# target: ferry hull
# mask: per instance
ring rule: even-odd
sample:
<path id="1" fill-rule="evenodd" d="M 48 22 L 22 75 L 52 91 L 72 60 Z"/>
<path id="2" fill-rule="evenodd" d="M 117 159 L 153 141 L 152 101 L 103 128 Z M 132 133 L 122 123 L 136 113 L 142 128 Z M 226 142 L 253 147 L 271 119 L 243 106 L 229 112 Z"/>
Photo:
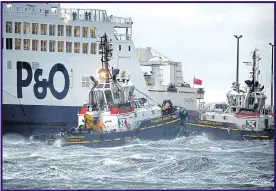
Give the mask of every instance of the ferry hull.
<path id="1" fill-rule="evenodd" d="M 77 120 L 76 114 L 77 114 L 81 107 L 59 106 L 34 105 L 24 105 L 2 104 L 3 111 L 3 134 L 14 133 L 19 134 L 25 136 L 29 136 L 32 134 L 40 134 L 54 132 L 63 128 L 67 128 L 76 126 Z"/>
<path id="2" fill-rule="evenodd" d="M 192 135 L 200 135 L 205 134 L 213 140 L 267 140 L 274 139 L 274 130 L 258 131 L 240 130 L 236 128 L 232 127 L 227 128 L 222 126 L 223 127 L 205 125 L 194 122 L 189 122 L 185 127 L 186 134 L 189 136 Z"/>
<path id="3" fill-rule="evenodd" d="M 48 142 L 48 144 L 55 144 L 59 142 L 62 146 L 77 145 L 82 145 L 95 148 L 104 147 L 111 147 L 125 145 L 128 141 L 136 139 L 143 140 L 149 140 L 153 141 L 164 140 L 169 140 L 186 135 L 184 129 L 183 120 L 180 116 L 176 118 L 172 118 L 168 120 L 162 122 L 158 124 L 153 124 L 150 120 L 146 120 L 141 123 L 139 127 L 131 131 L 106 133 L 92 134 L 79 133 L 75 134 L 67 135 L 66 138 L 58 139 L 49 138 L 47 135 L 35 136 L 32 138 L 35 140 L 40 140 Z"/>

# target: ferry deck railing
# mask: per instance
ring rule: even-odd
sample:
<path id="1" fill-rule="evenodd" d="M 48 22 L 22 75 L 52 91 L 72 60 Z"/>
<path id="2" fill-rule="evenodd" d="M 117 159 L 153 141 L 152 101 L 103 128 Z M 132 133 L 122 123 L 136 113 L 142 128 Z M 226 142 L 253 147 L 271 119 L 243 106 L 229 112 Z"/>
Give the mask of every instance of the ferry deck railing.
<path id="1" fill-rule="evenodd" d="M 129 17 L 124 17 L 112 16 L 114 15 L 107 16 L 106 11 L 104 10 L 88 9 L 90 10 L 82 9 L 60 9 L 56 12 L 52 12 L 51 10 L 45 10 L 42 12 L 22 11 L 4 10 L 4 15 L 22 17 L 43 17 L 49 19 L 60 19 L 67 20 L 90 21 L 103 22 L 107 22 L 121 24 L 127 24 L 131 25 L 133 20 Z M 89 13 L 90 12 L 91 14 L 89 18 L 87 18 L 85 12 Z M 76 13 L 76 17 L 73 16 L 73 12 Z"/>

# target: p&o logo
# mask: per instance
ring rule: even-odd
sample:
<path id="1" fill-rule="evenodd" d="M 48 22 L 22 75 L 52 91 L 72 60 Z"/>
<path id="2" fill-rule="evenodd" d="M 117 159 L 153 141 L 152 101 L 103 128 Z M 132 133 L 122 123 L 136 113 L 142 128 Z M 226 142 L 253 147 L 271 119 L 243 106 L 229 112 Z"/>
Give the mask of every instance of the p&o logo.
<path id="1" fill-rule="evenodd" d="M 18 61 L 17 64 L 17 97 L 19 98 L 23 98 L 23 96 L 22 91 L 23 87 L 28 87 L 34 79 L 35 83 L 33 87 L 33 92 L 36 98 L 39 99 L 44 99 L 47 95 L 47 89 L 48 87 L 51 93 L 55 98 L 60 100 L 64 99 L 67 95 L 69 90 L 69 75 L 67 70 L 63 64 L 58 63 L 54 65 L 51 69 L 47 80 L 46 78 L 40 80 L 39 78 L 43 73 L 43 69 L 36 69 L 33 74 L 31 65 L 27 62 L 22 61 Z M 63 90 L 60 92 L 57 91 L 54 86 L 54 77 L 57 72 L 61 72 L 62 73 L 64 77 L 65 83 Z M 27 71 L 27 77 L 26 79 L 22 79 L 22 75 L 23 69 Z M 39 88 L 43 89 L 41 90 L 43 91 L 39 91 Z"/>

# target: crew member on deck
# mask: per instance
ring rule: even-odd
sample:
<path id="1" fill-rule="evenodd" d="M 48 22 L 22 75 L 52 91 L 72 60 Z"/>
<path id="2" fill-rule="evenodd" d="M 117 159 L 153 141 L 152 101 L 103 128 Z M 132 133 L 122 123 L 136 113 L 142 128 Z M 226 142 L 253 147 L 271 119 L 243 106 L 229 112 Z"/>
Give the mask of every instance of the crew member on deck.
<path id="1" fill-rule="evenodd" d="M 85 15 L 85 20 L 88 20 L 88 14 L 86 10 Z"/>

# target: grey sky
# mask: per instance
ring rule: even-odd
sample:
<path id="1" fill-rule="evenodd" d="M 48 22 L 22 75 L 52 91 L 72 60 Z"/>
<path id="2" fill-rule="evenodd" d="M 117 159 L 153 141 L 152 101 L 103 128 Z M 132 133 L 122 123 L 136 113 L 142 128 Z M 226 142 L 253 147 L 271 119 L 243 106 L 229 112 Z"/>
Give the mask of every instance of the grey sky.
<path id="1" fill-rule="evenodd" d="M 152 47 L 168 57 L 172 60 L 182 62 L 184 81 L 191 83 L 194 75 L 198 78 L 203 80 L 203 86 L 206 91 L 206 101 L 225 101 L 225 94 L 229 89 L 236 76 L 236 44 L 235 33 L 244 35 L 240 41 L 240 82 L 243 86 L 245 81 L 249 76 L 249 67 L 242 63 L 244 61 L 251 61 L 252 55 L 251 54 L 254 48 L 259 48 L 262 58 L 260 65 L 261 71 L 260 81 L 266 86 L 267 95 L 270 101 L 271 47 L 267 44 L 274 41 L 274 4 L 240 4 L 242 3 L 234 4 L 186 4 L 182 3 L 176 4 L 98 4 L 89 3 L 81 4 L 61 4 L 65 8 L 92 8 L 105 9 L 108 15 L 131 17 L 133 20 L 133 40 L 136 47 Z"/>

